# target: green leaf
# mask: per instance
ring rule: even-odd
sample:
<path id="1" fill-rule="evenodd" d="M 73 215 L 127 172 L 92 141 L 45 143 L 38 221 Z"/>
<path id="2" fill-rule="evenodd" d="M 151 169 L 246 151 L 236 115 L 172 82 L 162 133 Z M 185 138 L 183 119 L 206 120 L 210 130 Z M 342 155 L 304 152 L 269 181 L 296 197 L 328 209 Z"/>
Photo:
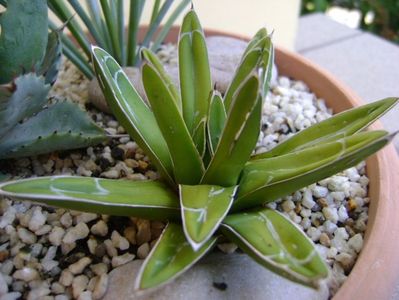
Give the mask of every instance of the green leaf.
<path id="1" fill-rule="evenodd" d="M 45 83 L 51 84 L 51 85 L 55 83 L 61 63 L 61 57 L 62 47 L 60 41 L 59 33 L 56 31 L 52 31 L 48 36 L 48 40 L 46 52 L 43 60 L 38 67 L 37 74 L 41 75 L 45 77 Z"/>
<path id="2" fill-rule="evenodd" d="M 41 177 L 8 182 L 0 184 L 0 195 L 14 199 L 23 200 L 28 200 L 64 208 L 110 215 L 123 216 L 134 216 L 144 218 L 163 220 L 168 219 L 178 219 L 180 214 L 179 209 L 179 203 L 176 196 L 167 186 L 160 182 L 152 181 L 139 181 L 117 180 L 71 176 L 57 176 L 53 177 Z"/>
<path id="3" fill-rule="evenodd" d="M 314 288 L 318 288 L 320 280 L 328 277 L 329 273 L 328 269 L 325 263 L 318 253 L 312 241 L 295 225 L 289 220 L 281 214 L 274 210 L 268 209 L 259 209 L 259 210 L 230 215 L 223 221 L 221 228 L 223 233 L 256 261 L 270 270 L 288 279 Z"/>
<path id="4" fill-rule="evenodd" d="M 134 65 L 137 57 L 137 46 L 138 30 L 140 21 L 144 6 L 144 0 L 130 0 L 130 8 L 129 19 L 128 30 L 127 37 L 128 35 L 127 54 L 127 65 Z"/>
<path id="5" fill-rule="evenodd" d="M 193 134 L 195 129 L 197 129 L 199 124 L 206 121 L 206 116 L 208 112 L 208 108 L 209 96 L 212 90 L 212 83 L 207 50 L 203 31 L 195 11 L 191 10 L 185 15 L 181 28 L 179 40 L 179 73 L 181 93 L 184 120 L 190 133 Z"/>
<path id="6" fill-rule="evenodd" d="M 185 184 L 198 184 L 202 176 L 204 169 L 201 158 L 194 144 L 181 116 L 176 103 L 168 88 L 167 84 L 163 81 L 161 76 L 153 66 L 148 64 L 144 64 L 142 70 L 142 75 L 143 85 L 148 99 L 151 104 L 152 109 L 159 127 L 168 146 L 174 168 L 174 174 L 177 182 Z"/>
<path id="7" fill-rule="evenodd" d="M 135 285 L 136 289 L 142 290 L 162 286 L 169 282 L 183 273 L 191 267 L 215 245 L 217 238 L 214 237 L 206 242 L 198 251 L 194 251 L 186 240 L 181 226 L 173 223 L 169 223 L 163 233 L 150 253 L 147 257 L 142 266 Z"/>
<path id="8" fill-rule="evenodd" d="M 211 97 L 208 118 L 207 126 L 208 140 L 209 148 L 212 155 L 214 155 L 217 146 L 221 137 L 223 128 L 224 128 L 227 117 L 222 97 L 217 91 L 214 91 Z"/>
<path id="9" fill-rule="evenodd" d="M 265 29 L 261 29 L 253 38 L 248 45 L 242 57 L 239 65 L 236 70 L 232 80 L 224 96 L 224 105 L 228 113 L 236 93 L 242 83 L 250 74 L 257 73 L 261 70 L 263 70 L 259 75 L 261 91 L 264 98 L 268 87 L 273 60 L 273 46 L 271 42 L 271 38 L 267 36 L 267 32 Z"/>
<path id="10" fill-rule="evenodd" d="M 236 191 L 238 186 L 226 188 L 218 186 L 208 185 L 199 185 L 193 186 L 183 185 L 179 185 L 180 191 L 180 202 L 183 226 L 184 232 L 187 239 L 191 245 L 194 251 L 196 251 L 202 247 L 212 236 L 218 228 L 223 219 L 225 218 L 233 202 Z"/>
<path id="11" fill-rule="evenodd" d="M 153 52 L 146 48 L 142 48 L 141 52 L 146 61 L 156 70 L 164 82 L 169 92 L 173 98 L 173 99 L 178 107 L 180 114 L 182 110 L 182 107 L 181 100 L 178 89 L 176 87 L 170 77 L 166 72 L 163 66 L 161 61 L 159 59 L 156 54 L 153 53 Z"/>
<path id="12" fill-rule="evenodd" d="M 24 72 L 32 70 L 36 63 L 42 60 L 46 49 L 48 34 L 47 9 L 46 0 L 40 0 L 35 1 L 27 0 L 15 0 L 8 2 L 7 9 L 0 16 L 0 64 L 1 68 L 0 77 L 0 84 L 6 83 Z"/>
<path id="13" fill-rule="evenodd" d="M 327 143 L 272 158 L 256 160 L 248 163 L 244 169 L 240 182 L 240 189 L 236 200 L 232 210 L 239 210 L 246 208 L 258 206 L 278 199 L 308 185 L 333 175 L 357 164 L 383 147 L 391 140 L 392 136 L 390 136 L 384 131 L 373 131 L 371 132 L 361 132 L 334 142 Z"/>
<path id="14" fill-rule="evenodd" d="M 79 108 L 76 104 L 67 101 L 57 103 L 52 105 L 48 108 L 43 110 L 36 115 L 23 122 L 18 124 L 8 131 L 0 140 L 0 159 L 43 154 L 58 150 L 76 149 L 86 147 L 100 143 L 108 139 L 104 131 L 93 122 L 86 112 Z"/>
<path id="15" fill-rule="evenodd" d="M 248 160 L 256 144 L 259 135 L 262 104 L 259 94 L 259 82 L 255 74 L 243 82 L 236 94 L 234 101 L 228 115 L 220 140 L 213 157 L 206 171 L 202 180 L 202 184 L 212 184 L 224 186 L 232 186 L 236 184 L 239 176 L 245 164 Z"/>
<path id="16" fill-rule="evenodd" d="M 253 156 L 253 159 L 262 159 L 281 155 L 323 143 L 330 142 L 353 134 L 365 128 L 376 120 L 398 103 L 398 98 L 385 98 L 385 99 L 345 111 L 299 132 L 290 138 L 276 146 L 270 151 Z"/>
<path id="17" fill-rule="evenodd" d="M 101 87 L 106 97 L 109 106 L 121 124 L 129 134 L 147 154 L 155 165 L 162 176 L 169 184 L 174 185 L 173 172 L 173 167 L 169 152 L 168 147 L 155 118 L 153 113 L 131 84 L 126 75 L 114 59 L 105 51 L 97 47 L 93 47 L 93 60 L 96 73 Z"/>
<path id="18" fill-rule="evenodd" d="M 25 118 L 27 118 L 40 111 L 47 102 L 47 95 L 50 89 L 50 85 L 46 84 L 43 77 L 39 77 L 33 73 L 19 76 L 14 83 L 14 87 L 0 86 L 0 138 L 9 132 L 9 130 Z"/>

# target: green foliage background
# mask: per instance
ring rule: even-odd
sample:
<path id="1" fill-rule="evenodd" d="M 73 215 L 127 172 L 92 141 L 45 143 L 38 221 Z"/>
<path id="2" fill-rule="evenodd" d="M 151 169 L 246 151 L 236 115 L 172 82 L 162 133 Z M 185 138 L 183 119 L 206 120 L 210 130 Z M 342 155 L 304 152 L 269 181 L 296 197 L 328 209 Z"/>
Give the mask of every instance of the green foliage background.
<path id="1" fill-rule="evenodd" d="M 301 13 L 306 14 L 316 12 L 323 12 L 332 6 L 338 6 L 350 9 L 357 9 L 360 11 L 362 16 L 360 25 L 363 30 L 369 31 L 385 38 L 399 44 L 399 0 L 323 0 L 303 0 Z M 374 14 L 374 20 L 369 24 L 365 24 L 365 15 L 370 12 Z"/>

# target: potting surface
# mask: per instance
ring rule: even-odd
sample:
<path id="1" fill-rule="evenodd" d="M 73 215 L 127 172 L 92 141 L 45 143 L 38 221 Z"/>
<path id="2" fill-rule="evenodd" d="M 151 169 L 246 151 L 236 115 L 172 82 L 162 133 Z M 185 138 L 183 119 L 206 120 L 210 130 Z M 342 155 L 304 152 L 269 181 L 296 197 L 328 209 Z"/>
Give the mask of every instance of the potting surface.
<path id="1" fill-rule="evenodd" d="M 399 47 L 392 43 L 372 34 L 357 30 L 338 23 L 321 13 L 308 15 L 300 18 L 295 47 L 297 52 L 324 68 L 337 77 L 357 94 L 363 102 L 367 103 L 387 97 L 394 96 L 399 96 Z M 381 119 L 385 128 L 391 132 L 399 131 L 399 121 L 397 117 L 399 113 L 399 106 L 392 112 Z M 394 143 L 397 151 L 399 151 L 399 138 L 395 138 Z"/>

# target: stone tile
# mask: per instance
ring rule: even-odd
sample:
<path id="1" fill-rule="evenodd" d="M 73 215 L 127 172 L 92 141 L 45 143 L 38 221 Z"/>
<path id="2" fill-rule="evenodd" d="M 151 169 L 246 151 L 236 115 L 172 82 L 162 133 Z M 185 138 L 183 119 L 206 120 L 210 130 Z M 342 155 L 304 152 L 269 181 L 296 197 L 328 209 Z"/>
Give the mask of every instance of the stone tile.
<path id="1" fill-rule="evenodd" d="M 301 53 L 312 61 L 329 71 L 356 92 L 364 102 L 370 102 L 391 96 L 395 96 L 399 97 L 399 47 L 394 44 L 368 33 L 362 33 L 361 35 L 322 47 Z M 399 107 L 396 107 L 381 119 L 385 128 L 390 132 L 399 131 Z M 399 149 L 399 137 L 393 140 L 398 151 Z"/>
<path id="2" fill-rule="evenodd" d="M 357 35 L 361 34 L 361 31 L 350 28 L 334 21 L 330 18 L 321 13 L 315 13 L 300 18 L 295 45 L 295 49 L 299 52 L 311 51 L 311 50 L 347 39 Z"/>

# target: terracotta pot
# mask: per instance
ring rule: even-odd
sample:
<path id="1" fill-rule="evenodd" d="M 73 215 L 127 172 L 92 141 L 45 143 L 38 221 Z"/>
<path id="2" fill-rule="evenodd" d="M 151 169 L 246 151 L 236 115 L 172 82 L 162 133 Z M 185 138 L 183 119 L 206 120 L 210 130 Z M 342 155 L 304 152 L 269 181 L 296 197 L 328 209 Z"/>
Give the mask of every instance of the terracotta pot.
<path id="1" fill-rule="evenodd" d="M 398 186 L 399 180 L 399 161 L 398 156 L 393 145 L 389 145 L 367 160 L 367 173 L 370 180 L 369 189 L 370 204 L 369 209 L 369 215 L 364 246 L 350 275 L 333 299 L 391 299 L 395 292 L 396 286 L 399 286 L 399 243 L 397 239 L 399 232 L 399 190 Z M 300 55 L 294 53 L 276 46 L 276 63 L 280 74 L 305 82 L 318 97 L 325 99 L 327 105 L 333 109 L 335 113 L 361 105 L 359 97 L 346 86 L 327 72 Z M 249 37 L 244 37 L 229 33 L 210 30 L 206 30 L 206 36 L 221 35 L 238 38 L 248 41 Z M 179 29 L 173 27 L 165 41 L 176 43 Z M 370 128 L 375 129 L 382 129 L 381 123 L 377 122 Z"/>

